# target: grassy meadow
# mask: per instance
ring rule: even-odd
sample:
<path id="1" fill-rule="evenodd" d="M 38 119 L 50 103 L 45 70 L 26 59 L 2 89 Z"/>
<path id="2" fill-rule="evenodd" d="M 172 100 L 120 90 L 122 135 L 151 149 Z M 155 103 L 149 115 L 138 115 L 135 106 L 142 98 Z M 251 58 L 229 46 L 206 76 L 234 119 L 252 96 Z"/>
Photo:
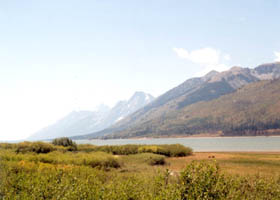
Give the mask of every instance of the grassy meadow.
<path id="1" fill-rule="evenodd" d="M 15 144 L 0 143 L 0 199 L 110 199 L 130 200 L 143 199 L 164 199 L 168 200 L 189 199 L 280 199 L 280 153 L 197 153 L 188 148 L 178 144 L 174 145 L 132 145 L 110 146 L 78 145 L 65 139 L 60 141 L 55 141 L 51 144 L 39 142 L 26 142 Z"/>

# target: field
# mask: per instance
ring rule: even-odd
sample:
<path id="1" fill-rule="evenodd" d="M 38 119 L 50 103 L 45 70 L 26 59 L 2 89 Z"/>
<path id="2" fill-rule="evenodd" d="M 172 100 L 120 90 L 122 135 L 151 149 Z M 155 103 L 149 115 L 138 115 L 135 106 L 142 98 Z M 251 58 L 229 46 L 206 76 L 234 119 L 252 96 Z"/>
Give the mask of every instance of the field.
<path id="1" fill-rule="evenodd" d="M 18 144 L 0 144 L 1 167 L 0 174 L 0 199 L 131 199 L 175 199 L 276 199 L 280 199 L 280 153 L 257 153 L 251 152 L 229 153 L 196 153 L 180 145 L 134 145 L 112 146 L 72 145 L 68 146 L 40 143 L 30 143 L 26 142 Z"/>
<path id="2" fill-rule="evenodd" d="M 214 160 L 220 167 L 223 172 L 227 174 L 233 174 L 245 176 L 250 175 L 252 176 L 255 175 L 270 177 L 280 176 L 280 153 L 276 152 L 271 153 L 265 152 L 258 153 L 256 152 L 213 152 L 209 153 L 205 152 L 203 153 L 197 152 L 192 155 L 187 157 L 177 158 L 168 158 L 167 160 L 170 164 L 169 168 L 175 171 L 179 171 L 183 169 L 187 163 L 194 161 L 207 161 Z"/>

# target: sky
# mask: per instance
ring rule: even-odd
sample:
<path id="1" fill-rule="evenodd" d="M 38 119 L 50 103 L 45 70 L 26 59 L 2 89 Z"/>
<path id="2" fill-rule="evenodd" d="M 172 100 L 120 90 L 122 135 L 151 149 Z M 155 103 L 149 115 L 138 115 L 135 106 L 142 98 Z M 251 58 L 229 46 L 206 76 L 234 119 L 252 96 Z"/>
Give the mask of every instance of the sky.
<path id="1" fill-rule="evenodd" d="M 223 71 L 233 66 L 254 67 L 260 64 L 269 62 L 280 61 L 280 1 L 250 0 L 245 1 L 239 0 L 230 1 L 218 0 L 143 0 L 139 1 L 135 0 L 47 0 L 16 0 L 10 1 L 0 0 L 0 140 L 17 140 L 25 138 L 42 128 L 51 124 L 74 110 L 93 110 L 100 104 L 105 104 L 113 107 L 118 100 L 128 99 L 136 91 L 143 91 L 151 94 L 156 97 L 192 77 L 201 76 L 212 70 Z"/>

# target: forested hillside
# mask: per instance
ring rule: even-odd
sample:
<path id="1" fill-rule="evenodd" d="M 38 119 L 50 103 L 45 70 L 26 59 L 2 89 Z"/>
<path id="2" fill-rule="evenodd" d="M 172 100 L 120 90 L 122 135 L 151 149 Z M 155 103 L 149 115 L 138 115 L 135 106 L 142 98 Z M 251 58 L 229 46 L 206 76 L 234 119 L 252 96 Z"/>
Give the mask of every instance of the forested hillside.
<path id="1" fill-rule="evenodd" d="M 155 118 L 138 126 L 135 126 L 123 131 L 110 135 L 105 138 L 133 137 L 152 136 L 185 135 L 190 135 L 202 133 L 213 133 L 223 135 L 255 135 L 280 134 L 280 120 L 280 79 L 274 79 L 276 80 L 262 81 L 252 83 L 232 93 L 211 101 L 204 101 L 193 104 L 182 109 L 177 109 L 169 110 L 165 114 Z"/>

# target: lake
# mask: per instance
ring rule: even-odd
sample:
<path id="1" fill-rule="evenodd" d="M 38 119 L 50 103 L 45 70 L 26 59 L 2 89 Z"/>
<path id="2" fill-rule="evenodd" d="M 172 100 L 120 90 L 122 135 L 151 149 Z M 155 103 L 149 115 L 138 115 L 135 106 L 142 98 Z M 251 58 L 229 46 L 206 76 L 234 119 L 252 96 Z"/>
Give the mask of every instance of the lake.
<path id="1" fill-rule="evenodd" d="M 195 152 L 199 152 L 230 151 L 280 151 L 280 137 L 269 137 L 263 136 L 265 137 L 214 137 L 180 138 L 151 138 L 143 139 L 121 139 L 99 140 L 75 140 L 79 144 L 83 144 L 104 145 L 112 145 L 135 144 L 174 144 L 178 143 L 192 148 Z"/>

